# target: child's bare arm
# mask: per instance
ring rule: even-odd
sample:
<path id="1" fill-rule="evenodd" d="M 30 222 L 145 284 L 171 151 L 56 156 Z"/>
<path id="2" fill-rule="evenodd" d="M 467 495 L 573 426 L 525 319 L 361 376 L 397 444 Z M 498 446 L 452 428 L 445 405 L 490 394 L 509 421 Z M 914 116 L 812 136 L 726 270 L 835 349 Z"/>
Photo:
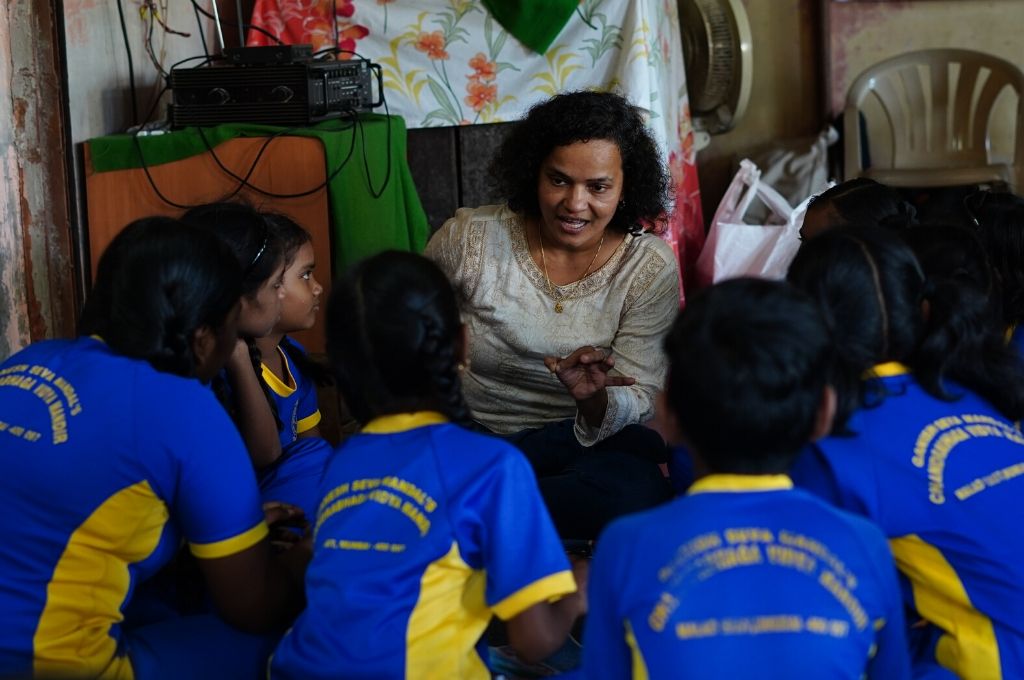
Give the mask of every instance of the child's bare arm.
<path id="1" fill-rule="evenodd" d="M 251 360 L 248 347 L 244 340 L 239 339 L 233 352 L 226 365 L 227 376 L 235 402 L 236 410 L 236 422 L 255 468 L 260 469 L 270 465 L 281 456 L 281 447 L 275 419 Z"/>
<path id="2" fill-rule="evenodd" d="M 543 602 L 534 605 L 507 621 L 507 627 L 509 642 L 523 660 L 530 663 L 538 662 L 554 653 L 565 641 L 576 619 L 587 612 L 587 601 L 586 592 L 589 569 L 588 559 L 574 559 L 573 570 L 577 585 L 577 591 L 553 603 Z"/>

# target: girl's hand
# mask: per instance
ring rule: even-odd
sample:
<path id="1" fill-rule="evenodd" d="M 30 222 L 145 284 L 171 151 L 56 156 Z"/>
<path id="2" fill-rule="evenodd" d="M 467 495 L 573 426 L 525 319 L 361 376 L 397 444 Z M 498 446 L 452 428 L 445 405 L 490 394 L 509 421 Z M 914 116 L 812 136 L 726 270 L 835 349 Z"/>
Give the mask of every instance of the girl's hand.
<path id="1" fill-rule="evenodd" d="M 630 377 L 609 375 L 609 371 L 614 367 L 614 358 L 591 346 L 585 346 L 576 350 L 566 357 L 562 358 L 549 356 L 544 359 L 545 365 L 562 383 L 573 398 L 578 402 L 585 402 L 603 391 L 606 387 L 617 386 L 627 386 L 635 384 L 636 380 Z"/>
<path id="2" fill-rule="evenodd" d="M 238 338 L 230 356 L 225 364 L 225 368 L 229 371 L 245 369 L 252 371 L 252 363 L 248 346 L 246 341 L 242 338 Z"/>

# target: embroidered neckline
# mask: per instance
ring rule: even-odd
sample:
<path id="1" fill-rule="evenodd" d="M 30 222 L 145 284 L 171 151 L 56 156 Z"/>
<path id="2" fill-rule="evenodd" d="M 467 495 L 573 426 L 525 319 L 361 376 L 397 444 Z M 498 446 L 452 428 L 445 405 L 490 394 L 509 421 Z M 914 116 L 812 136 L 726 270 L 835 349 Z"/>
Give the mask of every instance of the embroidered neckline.
<path id="1" fill-rule="evenodd" d="M 526 224 L 523 218 L 513 213 L 502 220 L 509 233 L 512 251 L 521 269 L 534 286 L 554 302 L 563 302 L 582 298 L 588 296 L 605 287 L 618 270 L 628 248 L 636 239 L 635 235 L 627 234 L 613 252 L 610 258 L 600 267 L 581 279 L 563 286 L 553 285 L 549 286 L 544 274 L 530 254 L 526 234 Z"/>

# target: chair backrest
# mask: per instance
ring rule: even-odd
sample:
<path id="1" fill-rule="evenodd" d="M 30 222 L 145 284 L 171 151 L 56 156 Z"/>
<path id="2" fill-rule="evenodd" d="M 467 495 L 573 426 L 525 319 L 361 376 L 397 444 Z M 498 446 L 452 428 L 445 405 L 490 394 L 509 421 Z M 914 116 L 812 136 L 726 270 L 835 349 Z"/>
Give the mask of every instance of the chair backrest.
<path id="1" fill-rule="evenodd" d="M 1005 88 L 1009 87 L 1016 93 L 1017 101 L 1013 165 L 1019 165 L 1024 159 L 1024 108 L 1021 104 L 1021 96 L 1024 92 L 1024 72 L 1009 62 L 988 54 L 962 49 L 930 49 L 903 54 L 883 61 L 867 69 L 854 81 L 848 93 L 844 113 L 844 132 L 846 136 L 846 180 L 862 174 L 860 114 L 866 114 L 865 105 L 869 95 L 876 98 L 891 133 L 891 169 L 959 168 L 980 167 L 990 164 L 990 121 L 995 103 Z M 868 128 L 880 121 L 869 120 Z"/>

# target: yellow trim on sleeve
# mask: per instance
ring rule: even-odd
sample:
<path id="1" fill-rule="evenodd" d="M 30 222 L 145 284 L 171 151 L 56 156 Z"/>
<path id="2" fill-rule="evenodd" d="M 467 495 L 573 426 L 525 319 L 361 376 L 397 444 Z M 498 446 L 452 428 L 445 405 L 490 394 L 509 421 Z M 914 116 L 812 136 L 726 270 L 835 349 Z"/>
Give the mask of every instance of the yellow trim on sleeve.
<path id="1" fill-rule="evenodd" d="M 422 411 L 411 413 L 402 413 L 386 415 L 375 418 L 369 422 L 361 429 L 364 434 L 390 434 L 402 432 L 430 425 L 445 423 L 449 422 L 448 418 L 439 412 L 431 411 Z"/>
<path id="2" fill-rule="evenodd" d="M 262 376 L 267 385 L 274 393 L 283 398 L 291 396 L 296 390 L 297 383 L 290 369 L 288 360 L 282 349 L 278 345 L 277 350 L 281 357 L 283 367 L 288 379 L 288 383 L 284 381 L 274 373 L 266 364 L 261 362 Z"/>
<path id="3" fill-rule="evenodd" d="M 260 521 L 257 525 L 246 531 L 231 538 L 211 543 L 190 543 L 190 549 L 192 554 L 201 559 L 213 559 L 233 555 L 253 546 L 269 534 L 269 529 L 264 521 Z"/>
<path id="4" fill-rule="evenodd" d="M 944 631 L 936 646 L 936 659 L 941 665 L 962 677 L 972 677 L 998 680 L 1002 677 L 999 650 L 991 620 L 974 607 L 960 578 L 939 550 L 915 534 L 890 539 L 890 546 L 898 568 L 910 580 L 916 608 L 921 616 Z"/>
<path id="5" fill-rule="evenodd" d="M 710 492 L 738 492 L 784 490 L 793 489 L 793 483 L 789 476 L 784 474 L 778 475 L 711 474 L 701 478 L 692 484 L 687 494 Z"/>
<path id="6" fill-rule="evenodd" d="M 1012 323 L 1007 326 L 1004 335 L 1004 340 L 1006 345 L 1010 345 L 1012 341 L 1015 332 L 1017 328 L 1017 323 Z"/>
<path id="7" fill-rule="evenodd" d="M 298 420 L 296 424 L 296 433 L 300 434 L 316 427 L 321 421 L 322 417 L 321 412 L 318 410 L 312 414 L 304 418 Z"/>
<path id="8" fill-rule="evenodd" d="M 637 641 L 630 622 L 627 619 L 624 623 L 625 631 L 625 640 L 631 651 L 631 660 L 632 680 L 649 680 L 649 675 L 646 663 L 639 648 Z"/>
<path id="9" fill-rule="evenodd" d="M 546 601 L 553 601 L 563 596 L 577 592 L 576 583 L 571 571 L 566 570 L 548 575 L 522 588 L 491 607 L 495 614 L 501 619 L 506 621 L 516 616 L 535 604 Z"/>
<path id="10" fill-rule="evenodd" d="M 882 378 L 898 376 L 907 374 L 911 372 L 907 366 L 899 362 L 888 362 L 876 365 L 864 373 L 864 378 L 869 378 L 873 377 Z"/>

